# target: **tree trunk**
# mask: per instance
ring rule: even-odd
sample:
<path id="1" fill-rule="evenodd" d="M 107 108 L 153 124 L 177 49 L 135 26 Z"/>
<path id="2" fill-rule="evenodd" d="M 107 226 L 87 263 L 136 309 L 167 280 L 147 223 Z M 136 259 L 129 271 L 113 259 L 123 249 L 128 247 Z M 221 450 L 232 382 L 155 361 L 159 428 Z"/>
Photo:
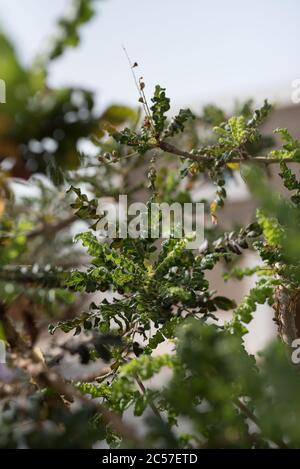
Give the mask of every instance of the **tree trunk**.
<path id="1" fill-rule="evenodd" d="M 288 291 L 281 287 L 279 287 L 276 292 L 275 297 L 275 302 L 274 306 L 275 312 L 275 319 L 278 325 L 279 336 L 287 345 L 291 347 L 294 340 L 300 337 L 300 291 L 298 291 L 292 295 Z"/>

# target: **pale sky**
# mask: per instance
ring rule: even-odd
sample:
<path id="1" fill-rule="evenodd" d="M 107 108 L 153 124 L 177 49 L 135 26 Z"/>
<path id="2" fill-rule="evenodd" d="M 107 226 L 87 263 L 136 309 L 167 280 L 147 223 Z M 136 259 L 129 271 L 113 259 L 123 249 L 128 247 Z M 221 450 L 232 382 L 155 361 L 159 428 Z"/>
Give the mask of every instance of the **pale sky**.
<path id="1" fill-rule="evenodd" d="M 83 85 L 97 91 L 98 101 L 101 108 L 113 102 L 135 105 L 137 101 L 137 92 L 121 45 L 125 45 L 133 61 L 137 61 L 140 66 L 137 73 L 144 76 L 148 96 L 152 93 L 153 86 L 158 83 L 165 87 L 175 106 L 198 106 L 202 103 L 232 100 L 237 97 L 260 97 L 290 99 L 292 81 L 300 77 L 299 51 L 300 39 L 300 2 L 296 0 L 253 0 L 249 1 L 233 0 L 104 0 L 98 2 L 98 16 L 82 30 L 83 42 L 78 50 L 69 50 L 62 59 L 55 61 L 51 67 L 50 85 Z M 53 30 L 54 21 L 68 5 L 68 0 L 0 0 L 0 21 L 2 26 L 14 39 L 24 63 L 31 60 Z"/>

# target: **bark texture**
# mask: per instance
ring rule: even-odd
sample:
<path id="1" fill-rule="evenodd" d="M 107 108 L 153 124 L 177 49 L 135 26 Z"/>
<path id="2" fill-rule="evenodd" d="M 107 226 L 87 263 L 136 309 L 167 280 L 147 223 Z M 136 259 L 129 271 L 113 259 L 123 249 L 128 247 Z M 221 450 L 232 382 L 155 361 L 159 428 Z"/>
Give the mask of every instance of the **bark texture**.
<path id="1" fill-rule="evenodd" d="M 288 346 L 292 346 L 293 341 L 298 338 L 300 338 L 300 291 L 298 291 L 294 294 L 292 294 L 283 288 L 279 287 L 276 292 L 275 297 L 275 302 L 274 306 L 275 312 L 275 319 L 278 325 L 279 336 Z"/>

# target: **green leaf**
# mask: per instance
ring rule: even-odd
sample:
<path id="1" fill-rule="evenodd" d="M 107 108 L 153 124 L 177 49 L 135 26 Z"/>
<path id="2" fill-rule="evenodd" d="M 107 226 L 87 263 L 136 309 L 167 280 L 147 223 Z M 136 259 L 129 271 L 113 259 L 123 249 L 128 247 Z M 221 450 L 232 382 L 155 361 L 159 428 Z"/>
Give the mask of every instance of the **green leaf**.
<path id="1" fill-rule="evenodd" d="M 212 299 L 212 300 L 217 308 L 221 309 L 226 311 L 232 309 L 236 307 L 236 305 L 235 301 L 232 300 L 223 296 L 217 296 Z"/>
<path id="2" fill-rule="evenodd" d="M 152 117 L 157 134 L 160 134 L 164 130 L 165 124 L 167 118 L 165 114 L 170 108 L 170 99 L 166 97 L 165 88 L 161 88 L 160 85 L 156 85 L 154 95 L 150 100 L 154 103 L 151 107 Z"/>

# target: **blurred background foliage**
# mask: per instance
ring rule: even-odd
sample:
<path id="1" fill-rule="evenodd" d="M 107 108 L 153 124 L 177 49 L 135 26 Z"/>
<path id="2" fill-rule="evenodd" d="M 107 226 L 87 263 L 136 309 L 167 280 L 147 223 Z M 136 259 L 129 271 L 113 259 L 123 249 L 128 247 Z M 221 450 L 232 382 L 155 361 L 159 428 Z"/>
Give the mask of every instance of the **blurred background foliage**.
<path id="1" fill-rule="evenodd" d="M 78 167 L 79 163 L 78 149 L 79 142 L 93 134 L 97 136 L 102 134 L 102 126 L 106 123 L 112 125 L 120 125 L 129 120 L 136 120 L 137 116 L 135 111 L 125 106 L 113 106 L 104 111 L 100 116 L 95 110 L 95 97 L 91 90 L 79 88 L 68 88 L 54 89 L 49 87 L 47 83 L 47 72 L 50 62 L 61 56 L 68 47 L 76 47 L 80 39 L 80 27 L 92 19 L 95 13 L 95 6 L 96 0 L 74 0 L 71 11 L 68 15 L 59 19 L 56 35 L 49 39 L 48 48 L 40 53 L 29 67 L 24 66 L 14 47 L 12 40 L 1 31 L 0 36 L 0 63 L 1 77 L 6 83 L 6 105 L 0 107 L 0 161 L 10 160 L 9 173 L 14 176 L 26 179 L 36 172 L 53 171 L 56 166 L 65 169 L 72 169 Z"/>

